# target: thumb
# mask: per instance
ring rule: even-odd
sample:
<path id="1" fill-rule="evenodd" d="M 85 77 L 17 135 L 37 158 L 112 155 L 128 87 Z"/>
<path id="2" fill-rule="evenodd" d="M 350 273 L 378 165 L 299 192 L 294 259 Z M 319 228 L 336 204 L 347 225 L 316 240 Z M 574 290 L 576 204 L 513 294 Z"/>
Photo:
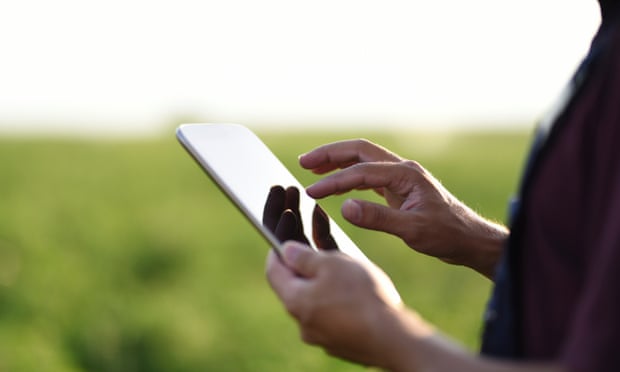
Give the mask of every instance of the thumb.
<path id="1" fill-rule="evenodd" d="M 386 232 L 403 238 L 404 233 L 403 228 L 410 223 L 408 215 L 399 210 L 382 205 L 366 201 L 349 199 L 344 202 L 341 210 L 343 217 L 353 224 L 363 228 Z"/>
<path id="2" fill-rule="evenodd" d="M 315 276 L 319 266 L 319 254 L 311 249 L 311 248 L 298 242 L 292 241 L 287 241 L 283 246 L 283 250 L 282 254 L 285 264 L 299 275 L 306 278 Z"/>

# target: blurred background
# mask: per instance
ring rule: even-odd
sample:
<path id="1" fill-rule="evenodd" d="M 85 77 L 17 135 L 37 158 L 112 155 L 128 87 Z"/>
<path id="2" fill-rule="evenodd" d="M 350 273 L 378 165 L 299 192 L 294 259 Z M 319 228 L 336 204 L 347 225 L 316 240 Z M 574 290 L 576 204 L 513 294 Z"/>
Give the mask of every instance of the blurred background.
<path id="1" fill-rule="evenodd" d="M 498 221 L 505 221 L 505 204 L 515 189 L 532 130 L 583 57 L 600 20 L 596 0 L 451 1 L 247 1 L 129 1 L 25 0 L 0 4 L 0 371 L 361 371 L 365 369 L 330 357 L 318 349 L 301 344 L 295 327 L 264 281 L 263 264 L 268 247 L 174 140 L 174 128 L 182 122 L 236 122 L 253 128 L 305 185 L 317 179 L 296 166 L 297 155 L 325 142 L 363 136 L 425 165 L 456 195 L 484 215 Z M 396 239 L 349 226 L 339 217 L 340 196 L 326 200 L 324 206 L 368 255 L 392 276 L 406 302 L 472 351 L 478 347 L 481 314 L 491 283 L 466 270 L 447 266 L 412 252 Z"/>

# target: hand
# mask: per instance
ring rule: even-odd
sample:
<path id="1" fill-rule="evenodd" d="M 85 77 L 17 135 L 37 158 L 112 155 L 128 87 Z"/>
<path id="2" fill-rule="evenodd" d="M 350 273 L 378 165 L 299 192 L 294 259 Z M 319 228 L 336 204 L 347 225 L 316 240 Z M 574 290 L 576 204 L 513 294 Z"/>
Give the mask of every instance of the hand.
<path id="1" fill-rule="evenodd" d="M 311 197 L 320 198 L 335 194 L 342 194 L 352 190 L 372 189 L 385 198 L 387 206 L 360 200 L 347 200 L 342 206 L 342 214 L 348 221 L 360 227 L 382 231 L 398 236 L 410 247 L 422 253 L 433 256 L 450 263 L 469 266 L 487 276 L 492 277 L 508 232 L 504 227 L 485 220 L 462 203 L 443 187 L 440 182 L 418 163 L 404 159 L 382 147 L 365 140 L 349 140 L 322 146 L 300 157 L 301 166 L 318 174 L 322 174 L 341 169 L 307 188 L 307 192 Z"/>
<path id="2" fill-rule="evenodd" d="M 277 185 L 272 187 L 266 201 L 263 213 L 263 225 L 267 227 L 275 236 L 282 243 L 288 240 L 293 240 L 309 245 L 309 239 L 304 235 L 303 223 L 299 207 L 299 201 L 300 197 L 299 190 L 295 187 L 289 187 L 285 190 L 282 186 Z M 312 231 L 313 239 L 318 249 L 329 250 L 337 250 L 338 248 L 330 232 L 329 218 L 325 212 L 316 204 L 313 213 L 312 223 L 313 228 Z"/>
<path id="3" fill-rule="evenodd" d="M 267 262 L 267 276 L 272 288 L 299 325 L 301 336 L 306 343 L 319 346 L 332 355 L 365 365 L 378 367 L 395 372 L 445 371 L 482 372 L 565 372 L 556 362 L 532 363 L 483 358 L 472 354 L 439 333 L 413 311 L 403 306 L 391 282 L 385 273 L 368 261 L 357 261 L 338 251 L 313 251 L 308 247 L 295 242 L 286 242 L 281 261 L 271 249 Z"/>
<path id="4" fill-rule="evenodd" d="M 333 251 L 317 252 L 297 243 L 287 242 L 284 246 L 282 262 L 270 251 L 267 264 L 267 275 L 271 285 L 291 315 L 298 321 L 302 338 L 305 342 L 323 347 L 328 353 L 363 364 L 387 367 L 395 350 L 391 342 L 387 329 L 394 325 L 394 314 L 404 309 L 390 279 L 377 267 L 368 262 L 361 262 L 353 259 L 342 253 Z"/>

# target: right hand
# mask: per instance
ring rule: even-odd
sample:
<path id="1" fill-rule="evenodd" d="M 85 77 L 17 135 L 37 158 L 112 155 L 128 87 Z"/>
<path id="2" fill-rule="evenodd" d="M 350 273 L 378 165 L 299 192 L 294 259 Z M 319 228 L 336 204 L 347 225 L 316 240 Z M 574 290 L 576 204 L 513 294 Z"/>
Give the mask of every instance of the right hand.
<path id="1" fill-rule="evenodd" d="M 507 228 L 484 219 L 467 207 L 443 187 L 440 182 L 417 162 L 404 159 L 382 147 L 366 140 L 349 140 L 324 145 L 299 157 L 301 166 L 319 175 L 341 169 L 310 186 L 306 190 L 311 197 L 321 198 L 354 190 L 373 189 L 385 198 L 387 206 L 361 200 L 347 200 L 342 207 L 342 215 L 351 223 L 361 227 L 385 232 L 398 236 L 408 245 L 415 250 L 450 263 L 468 266 L 491 278 L 501 253 L 502 245 L 508 234 Z"/>

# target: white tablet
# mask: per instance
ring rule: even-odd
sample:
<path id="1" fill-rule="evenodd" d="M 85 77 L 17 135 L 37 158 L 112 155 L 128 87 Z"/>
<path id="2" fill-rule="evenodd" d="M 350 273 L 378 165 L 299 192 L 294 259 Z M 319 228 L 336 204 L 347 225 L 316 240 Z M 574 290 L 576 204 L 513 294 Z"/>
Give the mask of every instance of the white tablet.
<path id="1" fill-rule="evenodd" d="M 284 187 L 295 186 L 300 190 L 300 210 L 306 237 L 312 237 L 312 214 L 316 202 L 305 193 L 305 189 L 263 142 L 249 128 L 236 124 L 182 124 L 177 130 L 176 134 L 179 141 L 219 187 L 242 212 L 275 249 L 280 249 L 280 244 L 271 231 L 262 224 L 263 209 L 272 185 L 279 185 Z M 330 230 L 339 250 L 355 258 L 367 260 L 367 258 L 343 231 L 330 218 Z"/>

